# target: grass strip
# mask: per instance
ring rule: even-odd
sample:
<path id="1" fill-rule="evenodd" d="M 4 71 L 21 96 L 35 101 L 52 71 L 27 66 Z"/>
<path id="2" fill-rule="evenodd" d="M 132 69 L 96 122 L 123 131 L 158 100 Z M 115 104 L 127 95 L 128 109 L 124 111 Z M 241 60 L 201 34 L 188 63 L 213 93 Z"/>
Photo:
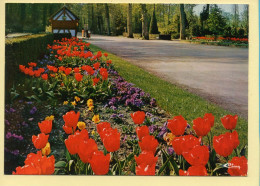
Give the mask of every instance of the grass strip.
<path id="1" fill-rule="evenodd" d="M 159 78 L 156 76 L 130 63 L 125 60 L 96 46 L 91 44 L 90 49 L 95 53 L 98 51 L 102 51 L 102 53 L 108 53 L 108 58 L 111 59 L 114 65 L 120 76 L 122 76 L 125 80 L 134 84 L 146 92 L 150 93 L 151 96 L 156 99 L 158 104 L 161 108 L 165 110 L 172 116 L 182 115 L 191 125 L 193 120 L 198 117 L 203 117 L 205 113 L 212 113 L 215 117 L 215 124 L 212 129 L 213 135 L 218 135 L 223 133 L 228 132 L 223 126 L 221 122 L 220 118 L 228 114 L 234 114 L 220 107 L 215 104 L 211 103 L 206 100 L 179 87 Z M 239 135 L 240 145 L 248 144 L 248 121 L 240 117 L 239 117 L 236 129 Z"/>

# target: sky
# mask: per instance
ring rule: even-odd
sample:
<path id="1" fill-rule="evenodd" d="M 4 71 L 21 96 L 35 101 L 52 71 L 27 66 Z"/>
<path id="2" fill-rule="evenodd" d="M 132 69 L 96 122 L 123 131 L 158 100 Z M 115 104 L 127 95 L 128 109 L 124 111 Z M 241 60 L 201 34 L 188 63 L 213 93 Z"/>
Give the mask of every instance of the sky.
<path id="1" fill-rule="evenodd" d="M 218 4 L 219 7 L 225 12 L 227 12 L 232 13 L 233 11 L 233 5 L 229 4 Z M 194 10 L 195 14 L 199 15 L 200 13 L 203 9 L 203 6 L 206 4 L 198 4 L 195 8 L 194 6 Z M 244 7 L 245 5 L 240 4 L 238 5 L 239 13 L 242 13 L 244 9 Z"/>

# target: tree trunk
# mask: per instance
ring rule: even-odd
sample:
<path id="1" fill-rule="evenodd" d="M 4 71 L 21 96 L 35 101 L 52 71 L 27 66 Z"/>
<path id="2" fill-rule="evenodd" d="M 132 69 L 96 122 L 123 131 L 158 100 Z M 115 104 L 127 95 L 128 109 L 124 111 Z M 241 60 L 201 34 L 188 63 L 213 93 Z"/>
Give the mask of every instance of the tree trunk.
<path id="1" fill-rule="evenodd" d="M 147 15 L 147 13 L 146 4 L 141 4 L 142 14 L 142 37 L 147 40 L 149 40 L 148 24 Z"/>
<path id="2" fill-rule="evenodd" d="M 184 12 L 184 4 L 180 4 L 180 38 L 181 40 L 185 39 L 185 18 L 184 15 L 185 17 Z"/>
<path id="3" fill-rule="evenodd" d="M 107 35 L 110 36 L 111 35 L 110 32 L 111 34 L 110 24 L 109 9 L 107 2 L 105 5 L 105 13 L 107 25 Z"/>
<path id="4" fill-rule="evenodd" d="M 132 25 L 132 4 L 129 3 L 128 6 L 127 22 L 127 37 L 129 38 L 133 38 Z"/>

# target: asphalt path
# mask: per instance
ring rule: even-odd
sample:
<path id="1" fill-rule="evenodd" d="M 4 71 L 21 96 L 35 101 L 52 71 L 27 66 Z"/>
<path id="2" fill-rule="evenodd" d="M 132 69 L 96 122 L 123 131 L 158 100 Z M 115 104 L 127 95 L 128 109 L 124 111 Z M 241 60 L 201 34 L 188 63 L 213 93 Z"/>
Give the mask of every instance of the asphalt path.
<path id="1" fill-rule="evenodd" d="M 186 43 L 178 41 L 148 40 L 143 40 L 120 37 L 115 37 L 92 35 L 89 42 L 130 62 L 150 72 L 167 81 L 182 87 L 222 107 L 247 119 L 248 115 L 248 48 L 241 48 L 203 45 Z"/>

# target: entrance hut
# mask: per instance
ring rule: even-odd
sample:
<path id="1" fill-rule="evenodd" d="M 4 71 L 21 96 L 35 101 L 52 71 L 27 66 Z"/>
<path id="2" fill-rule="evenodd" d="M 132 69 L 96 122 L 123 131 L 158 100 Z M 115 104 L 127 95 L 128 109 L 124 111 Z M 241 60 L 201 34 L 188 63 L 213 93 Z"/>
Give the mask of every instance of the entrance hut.
<path id="1" fill-rule="evenodd" d="M 51 23 L 52 29 L 52 33 L 71 33 L 72 37 L 76 37 L 77 35 L 77 30 L 79 19 L 78 17 L 65 6 L 59 10 L 49 18 L 49 20 Z"/>

